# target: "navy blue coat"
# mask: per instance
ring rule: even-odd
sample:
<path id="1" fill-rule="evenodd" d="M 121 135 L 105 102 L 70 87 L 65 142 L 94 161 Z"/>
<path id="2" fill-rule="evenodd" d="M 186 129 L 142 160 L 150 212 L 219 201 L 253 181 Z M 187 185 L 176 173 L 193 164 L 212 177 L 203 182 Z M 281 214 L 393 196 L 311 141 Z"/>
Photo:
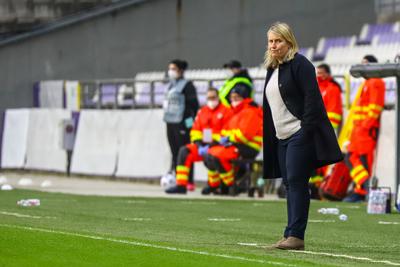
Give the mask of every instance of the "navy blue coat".
<path id="1" fill-rule="evenodd" d="M 315 168 L 341 161 L 343 156 L 339 147 L 335 133 L 327 116 L 316 78 L 315 69 L 311 62 L 303 56 L 297 53 L 292 60 L 279 65 L 279 88 L 283 101 L 290 112 L 301 121 L 301 127 L 311 135 L 314 141 L 317 159 L 315 163 Z M 264 177 L 266 179 L 281 177 L 277 152 L 277 147 L 278 141 L 272 117 L 271 110 L 265 95 L 265 89 L 274 70 L 268 68 L 264 87 L 263 102 L 263 141 Z"/>

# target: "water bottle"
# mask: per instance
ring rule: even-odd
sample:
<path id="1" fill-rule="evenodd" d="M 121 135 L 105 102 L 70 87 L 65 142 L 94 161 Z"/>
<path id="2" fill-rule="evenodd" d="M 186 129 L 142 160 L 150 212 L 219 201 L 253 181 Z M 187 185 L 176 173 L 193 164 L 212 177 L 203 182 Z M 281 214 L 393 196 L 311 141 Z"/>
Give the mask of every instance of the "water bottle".
<path id="1" fill-rule="evenodd" d="M 17 200 L 17 205 L 20 206 L 26 207 L 33 206 L 40 206 L 40 200 L 38 199 L 23 199 L 18 201 Z"/>
<path id="2" fill-rule="evenodd" d="M 260 176 L 257 180 L 257 186 L 260 188 L 264 186 L 265 184 L 265 182 L 263 178 L 261 177 Z"/>
<path id="3" fill-rule="evenodd" d="M 319 213 L 324 214 L 328 214 L 339 215 L 339 209 L 337 208 L 322 208 L 318 210 Z"/>
<path id="4" fill-rule="evenodd" d="M 340 220 L 343 221 L 347 221 L 348 217 L 347 215 L 343 214 L 342 213 L 339 217 Z"/>

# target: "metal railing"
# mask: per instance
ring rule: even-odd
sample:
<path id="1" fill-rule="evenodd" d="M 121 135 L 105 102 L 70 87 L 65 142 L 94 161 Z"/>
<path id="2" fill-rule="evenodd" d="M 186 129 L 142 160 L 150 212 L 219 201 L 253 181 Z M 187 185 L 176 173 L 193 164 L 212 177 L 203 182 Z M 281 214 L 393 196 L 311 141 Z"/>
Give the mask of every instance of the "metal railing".
<path id="1" fill-rule="evenodd" d="M 169 81 L 168 79 L 139 79 L 104 79 L 102 80 L 86 80 L 80 81 L 81 87 L 81 108 L 92 109 L 129 109 L 160 108 L 162 105 L 162 100 L 167 89 L 159 91 L 159 87 L 165 86 L 166 87 Z M 343 86 L 343 105 L 345 109 L 349 109 L 351 105 L 351 96 L 358 86 L 351 87 L 349 76 L 335 75 L 334 78 L 337 78 Z M 218 88 L 215 84 L 220 84 L 226 79 L 192 79 L 191 81 L 195 83 L 206 83 L 208 88 L 214 86 Z M 385 103 L 385 109 L 394 109 L 396 99 L 391 99 Z M 198 90 L 198 96 L 205 98 L 206 90 Z M 114 92 L 107 94 L 104 89 L 107 87 L 114 87 Z M 387 88 L 388 95 L 394 93 L 397 88 Z M 253 82 L 263 82 L 265 78 L 254 78 Z M 262 94 L 262 90 L 256 90 L 255 96 Z"/>
<path id="2" fill-rule="evenodd" d="M 157 84 L 162 84 L 166 87 L 169 81 L 168 79 L 137 80 L 133 79 L 106 79 L 102 80 L 86 80 L 80 81 L 81 87 L 81 108 L 93 108 L 97 109 L 110 108 L 112 109 L 125 108 L 137 109 L 142 108 L 158 108 L 162 106 L 162 104 L 156 102 L 157 96 L 164 96 L 165 92 L 156 92 L 156 88 Z M 108 101 L 104 104 L 104 93 L 103 86 L 114 86 L 115 88 L 114 98 L 112 102 Z M 221 82 L 225 79 L 195 79 L 191 82 L 206 82 L 208 87 L 212 87 L 215 82 Z M 142 84 L 148 84 L 149 90 L 140 91 L 138 88 Z M 138 101 L 140 96 L 149 99 L 148 103 L 142 103 Z M 121 88 L 122 84 L 128 91 L 121 92 Z M 199 95 L 205 95 L 205 92 L 200 92 Z M 130 101 L 123 101 L 128 100 Z"/>

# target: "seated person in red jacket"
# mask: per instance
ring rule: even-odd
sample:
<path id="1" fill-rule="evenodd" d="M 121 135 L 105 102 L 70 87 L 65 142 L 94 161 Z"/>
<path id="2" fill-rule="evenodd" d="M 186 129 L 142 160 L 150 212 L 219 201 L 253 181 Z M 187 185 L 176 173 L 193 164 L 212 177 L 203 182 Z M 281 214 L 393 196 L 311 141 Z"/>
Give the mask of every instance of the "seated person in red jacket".
<path id="1" fill-rule="evenodd" d="M 231 105 L 234 114 L 228 122 L 224 126 L 221 132 L 220 144 L 209 148 L 205 157 L 204 162 L 209 170 L 208 182 L 208 186 L 202 190 L 202 194 L 216 193 L 222 182 L 222 188 L 221 193 L 226 194 L 234 183 L 234 167 L 231 161 L 240 158 L 255 158 L 259 152 L 262 146 L 262 110 L 250 97 L 249 92 L 241 88 L 233 88 L 230 94 Z"/>
<path id="2" fill-rule="evenodd" d="M 223 126 L 230 118 L 232 114 L 231 109 L 226 107 L 220 103 L 217 88 L 209 88 L 207 92 L 207 105 L 201 108 L 198 112 L 194 123 L 190 133 L 191 143 L 180 148 L 177 159 L 176 178 L 176 186 L 166 190 L 166 193 L 174 194 L 176 193 L 185 194 L 187 191 L 187 187 L 190 173 L 193 167 L 194 162 L 202 161 L 204 155 L 210 147 L 217 144 L 220 140 L 220 133 Z"/>

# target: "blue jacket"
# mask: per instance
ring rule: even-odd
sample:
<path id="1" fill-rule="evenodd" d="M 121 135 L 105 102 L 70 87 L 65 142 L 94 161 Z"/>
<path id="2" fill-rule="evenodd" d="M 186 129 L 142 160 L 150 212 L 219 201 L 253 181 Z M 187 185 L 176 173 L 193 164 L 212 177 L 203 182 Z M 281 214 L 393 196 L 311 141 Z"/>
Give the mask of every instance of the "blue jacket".
<path id="1" fill-rule="evenodd" d="M 290 112 L 301 121 L 301 127 L 311 135 L 312 135 L 315 145 L 317 160 L 315 163 L 315 168 L 341 161 L 343 156 L 339 147 L 335 133 L 327 116 L 316 78 L 315 69 L 311 62 L 303 56 L 297 53 L 292 60 L 279 65 L 279 75 L 278 80 L 279 88 L 283 101 Z M 281 177 L 277 153 L 277 147 L 278 141 L 275 130 L 272 117 L 271 110 L 265 95 L 265 89 L 274 69 L 268 69 L 264 86 L 263 105 L 263 148 L 264 170 L 264 179 Z"/>

